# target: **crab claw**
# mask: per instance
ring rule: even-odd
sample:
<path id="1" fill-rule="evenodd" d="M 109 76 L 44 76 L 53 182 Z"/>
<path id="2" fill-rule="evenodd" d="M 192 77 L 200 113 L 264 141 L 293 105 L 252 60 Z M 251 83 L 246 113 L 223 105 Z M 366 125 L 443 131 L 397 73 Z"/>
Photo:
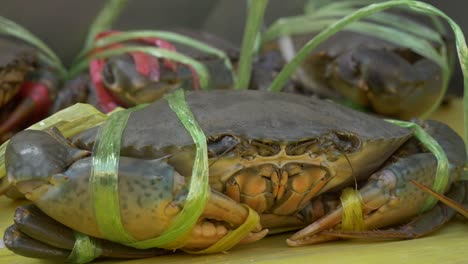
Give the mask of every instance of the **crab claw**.
<path id="1" fill-rule="evenodd" d="M 420 211 L 422 205 L 429 196 L 414 185 L 409 183 L 410 180 L 417 180 L 427 185 L 433 185 L 434 178 L 427 175 L 435 175 L 437 164 L 435 157 L 429 153 L 421 153 L 400 159 L 396 162 L 381 170 L 372 175 L 367 183 L 359 192 L 362 198 L 362 205 L 364 217 L 364 225 L 366 229 L 371 230 L 386 226 L 398 224 L 402 223 L 417 215 Z M 340 206 L 336 209 L 290 237 L 287 241 L 288 245 L 293 246 L 298 246 L 317 243 L 337 239 L 338 237 L 328 233 L 323 235 L 321 232 L 331 229 L 336 230 L 341 224 L 343 208 Z M 366 233 L 362 232 L 362 237 L 366 237 Z"/>
<path id="2" fill-rule="evenodd" d="M 129 107 L 144 103 L 148 103 L 159 99 L 166 93 L 179 87 L 179 78 L 181 74 L 177 72 L 177 64 L 169 59 L 163 59 L 163 67 L 161 67 L 157 58 L 143 52 L 130 52 L 123 55 L 113 57 L 107 60 L 101 59 L 93 59 L 90 65 L 90 74 L 96 94 L 99 107 L 105 112 L 110 112 L 118 106 Z M 175 51 L 175 47 L 170 43 L 160 39 L 154 38 L 136 38 L 131 41 L 135 41 L 173 51 Z M 124 46 L 124 43 L 118 43 L 94 50 L 92 54 L 104 50 L 118 48 Z M 107 36 L 121 34 L 117 31 L 107 31 L 99 33 L 96 37 L 96 41 Z M 198 76 L 192 71 L 194 83 L 194 88 L 198 88 Z"/>
<path id="3" fill-rule="evenodd" d="M 55 129 L 49 132 L 28 130 L 17 134 L 8 145 L 6 157 L 8 176 L 12 182 L 27 198 L 35 203 L 44 213 L 72 229 L 97 238 L 108 239 L 101 229 L 96 219 L 96 212 L 92 197 L 94 195 L 89 187 L 90 177 L 93 163 L 88 151 L 75 148 L 71 145 Z M 167 157 L 149 160 L 127 157 L 120 157 L 119 162 L 118 187 L 121 222 L 127 233 L 135 239 L 140 241 L 158 237 L 170 227 L 174 219 L 183 209 L 188 190 L 186 178 L 181 176 L 169 162 Z M 242 225 L 248 218 L 251 210 L 223 195 L 213 191 L 199 220 L 184 246 L 189 249 L 202 249 L 213 245 L 231 231 Z M 250 242 L 263 238 L 268 231 L 263 229 L 255 222 L 252 233 L 246 235 L 241 242 Z"/>
<path id="4" fill-rule="evenodd" d="M 107 60 L 104 65 L 101 72 L 103 83 L 112 96 L 118 100 L 122 105 L 127 107 L 143 103 L 151 102 L 161 98 L 166 93 L 179 87 L 179 83 L 177 79 L 176 73 L 163 67 L 159 68 L 158 60 L 154 58 L 145 54 L 136 53 L 112 57 Z M 142 64 L 141 62 L 143 54 L 147 60 L 150 60 L 153 70 L 147 69 L 149 75 L 142 74 L 137 66 Z"/>
<path id="5" fill-rule="evenodd" d="M 19 191 L 25 194 L 29 193 L 37 187 L 41 186 L 43 182 L 48 180 L 50 176 L 63 170 L 75 161 L 91 154 L 88 151 L 75 148 L 70 145 L 57 129 L 54 128 L 46 131 L 28 130 L 22 131 L 14 136 L 8 145 L 5 156 L 5 163 L 9 182 L 17 187 Z M 27 163 L 29 166 L 22 166 Z"/>

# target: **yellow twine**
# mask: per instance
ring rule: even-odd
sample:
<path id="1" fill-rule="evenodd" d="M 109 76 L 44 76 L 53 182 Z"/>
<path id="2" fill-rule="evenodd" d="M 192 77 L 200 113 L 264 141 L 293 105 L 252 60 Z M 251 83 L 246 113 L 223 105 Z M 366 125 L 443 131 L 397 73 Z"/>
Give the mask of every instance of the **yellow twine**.
<path id="1" fill-rule="evenodd" d="M 361 231 L 365 229 L 364 219 L 362 209 L 362 197 L 359 191 L 352 188 L 347 188 L 342 191 L 340 198 L 342 206 L 343 213 L 342 214 L 342 230 L 349 231 Z"/>

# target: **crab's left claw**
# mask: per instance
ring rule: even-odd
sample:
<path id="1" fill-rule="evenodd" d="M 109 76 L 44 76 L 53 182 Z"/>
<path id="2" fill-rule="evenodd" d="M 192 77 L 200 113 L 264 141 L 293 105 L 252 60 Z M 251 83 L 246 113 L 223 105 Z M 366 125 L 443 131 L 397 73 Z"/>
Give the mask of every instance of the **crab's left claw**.
<path id="1" fill-rule="evenodd" d="M 359 191 L 362 198 L 362 211 L 364 215 L 364 225 L 367 230 L 373 230 L 381 227 L 403 223 L 418 214 L 422 205 L 429 196 L 414 185 L 409 183 L 410 180 L 417 180 L 427 185 L 432 185 L 434 178 L 426 175 L 435 175 L 437 164 L 435 157 L 429 153 L 421 153 L 400 159 L 396 162 L 381 170 L 372 175 L 367 184 Z M 293 246 L 297 246 L 322 242 L 337 239 L 342 232 L 328 232 L 328 230 L 336 230 L 341 224 L 343 208 L 341 206 L 330 213 L 295 234 L 287 240 L 288 245 Z M 378 231 L 374 234 L 370 234 L 374 231 L 356 231 L 354 237 L 375 237 L 394 238 L 403 236 Z M 426 233 L 434 229 L 432 226 L 428 226 Z"/>

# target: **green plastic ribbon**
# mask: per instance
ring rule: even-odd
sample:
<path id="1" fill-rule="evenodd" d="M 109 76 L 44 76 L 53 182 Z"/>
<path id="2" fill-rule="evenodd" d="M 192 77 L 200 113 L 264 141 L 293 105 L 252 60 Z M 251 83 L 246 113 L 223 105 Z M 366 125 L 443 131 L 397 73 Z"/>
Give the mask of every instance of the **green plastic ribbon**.
<path id="1" fill-rule="evenodd" d="M 137 241 L 125 230 L 120 217 L 120 212 L 118 184 L 118 163 L 120 152 L 120 141 L 130 113 L 142 107 L 141 106 L 112 114 L 107 123 L 100 129 L 94 151 L 92 173 L 90 179 L 90 187 L 92 191 L 92 198 L 97 223 L 102 234 L 107 239 L 137 248 L 151 248 L 155 247 L 168 248 L 181 248 L 196 222 L 202 213 L 209 196 L 207 145 L 205 135 L 199 126 L 185 101 L 182 89 L 165 97 L 171 108 L 177 115 L 189 132 L 194 140 L 196 147 L 196 151 L 189 191 L 183 208 L 169 228 L 158 237 L 143 241 Z"/>
<path id="2" fill-rule="evenodd" d="M 141 105 L 133 108 L 113 113 L 105 124 L 103 124 L 98 133 L 95 145 L 94 144 L 92 162 L 93 164 L 89 181 L 89 185 L 91 192 L 91 202 L 93 200 L 94 212 L 99 229 L 105 238 L 114 241 L 124 244 L 130 243 L 136 241 L 133 237 L 127 233 L 121 221 L 118 186 L 118 166 L 120 154 L 121 137 L 125 128 L 130 114 L 134 111 L 143 107 Z"/>
<path id="3" fill-rule="evenodd" d="M 37 48 L 39 54 L 39 58 L 46 63 L 56 69 L 62 78 L 67 77 L 67 71 L 65 67 L 62 63 L 59 57 L 41 40 L 34 35 L 29 31 L 15 22 L 8 19 L 4 17 L 0 16 L 0 34 L 11 36 L 22 40 L 36 48 Z"/>
<path id="4" fill-rule="evenodd" d="M 165 96 L 170 108 L 173 110 L 192 137 L 196 147 L 195 159 L 193 165 L 189 191 L 182 211 L 178 214 L 169 228 L 162 234 L 158 237 L 144 241 L 140 241 L 128 245 L 137 248 L 149 248 L 158 247 L 170 249 L 174 249 L 183 247 L 194 226 L 201 215 L 209 198 L 210 190 L 208 181 L 209 173 L 207 150 L 207 141 L 204 133 L 197 122 L 185 100 L 183 88 Z"/>
<path id="5" fill-rule="evenodd" d="M 208 44 L 178 33 L 166 31 L 146 30 L 133 30 L 131 31 L 123 31 L 119 34 L 111 35 L 106 36 L 94 41 L 93 44 L 82 50 L 75 60 L 74 66 L 76 65 L 94 50 L 116 44 L 121 44 L 128 41 L 140 38 L 158 38 L 190 47 L 207 54 L 213 55 L 223 60 L 226 68 L 231 72 L 235 87 L 238 79 L 237 78 L 231 62 L 226 53 L 222 50 Z"/>
<path id="6" fill-rule="evenodd" d="M 393 120 L 387 119 L 386 121 L 404 128 L 408 128 L 414 130 L 414 135 L 427 149 L 433 153 L 437 160 L 437 167 L 435 179 L 433 186 L 433 190 L 438 193 L 443 193 L 448 188 L 449 180 L 449 162 L 447 157 L 443 149 L 435 139 L 431 136 L 420 126 L 414 123 L 397 120 Z M 422 208 L 422 212 L 427 210 L 433 207 L 438 201 L 436 198 L 431 196 L 426 201 Z"/>
<path id="7" fill-rule="evenodd" d="M 166 58 L 176 62 L 184 64 L 192 67 L 198 75 L 200 87 L 202 89 L 209 89 L 210 78 L 210 74 L 208 70 L 204 64 L 184 54 L 168 50 L 167 49 L 151 47 L 139 45 L 133 46 L 134 45 L 129 45 L 123 47 L 112 49 L 102 51 L 85 58 L 81 60 L 70 69 L 69 74 L 70 78 L 76 76 L 89 67 L 91 60 L 96 59 L 106 58 L 117 55 L 124 54 L 131 52 L 142 52 L 148 54 L 157 58 Z"/>
<path id="8" fill-rule="evenodd" d="M 238 81 L 236 89 L 248 89 L 250 82 L 253 56 L 255 55 L 256 51 L 255 47 L 259 36 L 259 29 L 262 23 L 265 10 L 269 0 L 256 0 L 254 1 L 249 1 L 248 14 L 241 49 L 241 53 L 239 62 L 238 73 Z"/>
<path id="9" fill-rule="evenodd" d="M 120 213 L 118 182 L 118 163 L 120 152 L 120 141 L 130 113 L 142 107 L 140 106 L 135 108 L 117 112 L 111 115 L 107 123 L 102 126 L 98 134 L 93 153 L 93 166 L 89 184 L 92 190 L 92 200 L 99 229 L 105 238 L 114 241 L 133 247 L 143 249 L 156 247 L 170 249 L 182 248 L 185 244 L 195 225 L 202 213 L 209 198 L 210 191 L 208 179 L 209 173 L 206 137 L 186 103 L 183 90 L 179 89 L 175 92 L 164 96 L 168 103 L 192 137 L 196 148 L 196 152 L 192 172 L 189 191 L 183 208 L 166 231 L 158 237 L 142 241 L 138 241 L 126 232 L 121 220 Z M 197 252 L 199 254 L 208 254 L 227 250 L 236 244 L 259 224 L 259 215 L 249 207 L 249 216 L 242 226 L 231 232 L 218 242 L 208 249 Z"/>
<path id="10" fill-rule="evenodd" d="M 260 218 L 257 212 L 248 206 L 244 204 L 242 205 L 247 209 L 249 213 L 247 218 L 243 224 L 236 229 L 231 231 L 213 245 L 206 249 L 198 251 L 188 250 L 183 250 L 186 252 L 192 254 L 209 254 L 221 252 L 225 252 L 237 244 L 247 235 L 255 228 L 257 227 L 260 221 Z"/>
<path id="11" fill-rule="evenodd" d="M 94 43 L 96 35 L 106 30 L 109 30 L 114 22 L 119 16 L 128 3 L 128 0 L 107 0 L 104 6 L 96 17 L 89 29 L 84 47 L 86 48 L 90 46 Z"/>
<path id="12" fill-rule="evenodd" d="M 98 241 L 93 238 L 79 232 L 75 232 L 75 242 L 71 253 L 65 262 L 72 263 L 78 263 L 76 264 L 86 263 L 90 262 L 101 255 L 102 251 L 98 243 Z"/>

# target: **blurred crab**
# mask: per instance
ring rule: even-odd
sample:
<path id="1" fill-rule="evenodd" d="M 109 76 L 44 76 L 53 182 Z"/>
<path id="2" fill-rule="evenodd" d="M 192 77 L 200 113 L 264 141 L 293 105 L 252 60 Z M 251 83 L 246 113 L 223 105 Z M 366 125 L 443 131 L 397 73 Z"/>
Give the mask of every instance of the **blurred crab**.
<path id="1" fill-rule="evenodd" d="M 86 102 L 94 105 L 104 112 L 110 112 L 118 106 L 126 108 L 145 103 L 149 103 L 159 99 L 165 94 L 183 86 L 186 89 L 199 90 L 198 76 L 194 70 L 189 66 L 174 62 L 168 59 L 158 59 L 142 52 L 131 52 L 121 55 L 113 56 L 106 59 L 95 59 L 91 61 L 89 68 L 89 75 L 83 75 L 69 82 L 66 89 L 60 94 L 54 107 L 54 111 L 60 110 L 77 102 Z M 219 89 L 227 89 L 232 88 L 233 82 L 231 72 L 225 66 L 222 60 L 215 56 L 205 54 L 198 50 L 183 45 L 173 44 L 161 39 L 145 37 L 147 38 L 138 38 L 128 42 L 143 45 L 148 45 L 179 52 L 189 56 L 203 63 L 210 73 L 212 87 Z M 175 30 L 180 33 L 226 51 L 234 63 L 238 55 L 237 49 L 231 44 L 212 35 L 205 33 L 197 33 L 187 30 Z M 93 51 L 95 53 L 105 50 L 123 47 L 127 43 L 116 44 Z M 110 31 L 99 34 L 96 39 L 106 36 L 120 34 L 116 31 Z"/>
<path id="2" fill-rule="evenodd" d="M 318 46 L 308 57 L 296 73 L 293 83 L 296 87 L 291 91 L 304 94 L 313 94 L 385 116 L 407 120 L 420 116 L 428 111 L 436 102 L 442 91 L 443 84 L 442 69 L 435 61 L 426 57 L 397 41 L 391 42 L 364 32 L 351 28 L 337 33 L 329 39 Z M 264 43 L 254 74 L 254 79 L 259 79 L 260 89 L 266 89 L 274 76 L 271 72 L 277 72 L 315 35 L 310 33 L 296 33 L 282 36 L 275 40 Z M 399 17 L 403 20 L 408 20 L 428 31 L 438 34 L 437 38 L 441 42 L 433 41 L 429 42 L 440 55 L 445 48 L 447 52 L 448 65 L 453 65 L 454 47 L 453 37 L 449 35 L 444 27 L 439 28 L 432 18 L 413 11 L 391 9 L 383 14 Z M 312 22 L 314 13 L 310 15 Z"/>
<path id="3" fill-rule="evenodd" d="M 0 39 L 0 143 L 2 143 L 10 138 L 15 133 L 42 119 L 48 114 L 57 92 L 58 85 L 58 81 L 53 72 L 46 65 L 41 65 L 37 57 L 37 52 L 32 48 L 18 41 L 6 38 Z"/>

